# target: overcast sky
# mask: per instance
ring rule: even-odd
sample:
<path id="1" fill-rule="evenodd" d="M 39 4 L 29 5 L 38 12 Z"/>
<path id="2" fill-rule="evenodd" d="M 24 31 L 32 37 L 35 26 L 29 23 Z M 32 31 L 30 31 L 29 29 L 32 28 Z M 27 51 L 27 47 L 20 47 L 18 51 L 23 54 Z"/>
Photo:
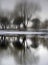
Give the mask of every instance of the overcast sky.
<path id="1" fill-rule="evenodd" d="M 48 18 L 48 0 L 27 0 L 31 2 L 32 2 L 32 1 L 37 3 L 40 4 L 42 10 L 41 11 L 39 14 L 42 20 L 45 20 L 43 19 Z M 0 0 L 0 8 L 4 11 L 5 10 L 9 11 L 13 11 L 15 6 L 15 4 L 16 4 L 21 0 Z"/>

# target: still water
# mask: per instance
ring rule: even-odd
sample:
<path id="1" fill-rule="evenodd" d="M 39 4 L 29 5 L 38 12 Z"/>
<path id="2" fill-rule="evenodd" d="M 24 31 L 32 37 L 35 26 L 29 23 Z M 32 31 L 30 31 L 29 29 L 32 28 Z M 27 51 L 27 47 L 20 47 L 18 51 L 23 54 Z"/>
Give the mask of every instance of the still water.
<path id="1" fill-rule="evenodd" d="M 32 48 L 28 49 L 26 49 L 25 55 L 22 49 L 22 51 L 18 51 L 16 48 L 15 50 L 13 46 L 9 46 L 8 49 L 0 49 L 0 65 L 48 65 L 48 49 L 41 44 L 40 44 L 38 48 L 36 49 Z"/>

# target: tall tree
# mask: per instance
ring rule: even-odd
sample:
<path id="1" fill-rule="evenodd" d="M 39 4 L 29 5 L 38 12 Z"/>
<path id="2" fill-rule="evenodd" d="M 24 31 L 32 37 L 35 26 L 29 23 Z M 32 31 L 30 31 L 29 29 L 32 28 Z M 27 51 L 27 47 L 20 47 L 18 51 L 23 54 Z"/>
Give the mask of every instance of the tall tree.
<path id="1" fill-rule="evenodd" d="M 38 4 L 34 3 L 30 2 L 32 3 L 30 3 L 27 1 L 22 2 L 22 0 L 20 3 L 16 5 L 14 12 L 15 12 L 15 18 L 19 16 L 23 18 L 23 21 L 22 22 L 24 26 L 24 28 L 26 28 L 26 24 L 24 23 L 28 23 L 28 19 L 29 21 L 33 15 L 33 14 L 37 13 L 35 12 L 40 10 L 40 6 Z M 18 22 L 17 20 L 16 22 Z"/>

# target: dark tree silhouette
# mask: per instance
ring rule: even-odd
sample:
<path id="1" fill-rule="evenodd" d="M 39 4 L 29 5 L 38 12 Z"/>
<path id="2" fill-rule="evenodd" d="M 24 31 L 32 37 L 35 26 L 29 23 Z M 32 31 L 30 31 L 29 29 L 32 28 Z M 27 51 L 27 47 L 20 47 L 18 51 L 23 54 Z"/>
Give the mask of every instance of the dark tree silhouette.
<path id="1" fill-rule="evenodd" d="M 20 50 L 22 50 L 23 49 L 25 53 L 25 46 L 26 36 L 24 35 L 18 35 L 17 38 L 17 40 L 13 42 L 14 47 Z M 22 43 L 20 40 L 20 36 L 22 39 Z"/>
<path id="2" fill-rule="evenodd" d="M 45 21 L 41 23 L 41 28 L 44 29 L 48 29 L 48 19 L 45 20 Z"/>
<path id="3" fill-rule="evenodd" d="M 43 28 L 46 29 L 48 28 L 48 20 L 45 20 L 44 23 Z"/>
<path id="4" fill-rule="evenodd" d="M 39 44 L 38 41 L 38 37 L 36 36 L 35 35 L 32 39 L 32 43 L 31 47 L 33 48 L 37 48 Z"/>
<path id="5" fill-rule="evenodd" d="M 21 43 L 19 39 L 20 39 L 20 36 L 18 36 L 16 41 L 13 42 L 14 47 L 20 50 L 24 49 L 25 47 L 23 43 L 24 43 L 25 39 L 23 37 L 23 42 Z"/>
<path id="6" fill-rule="evenodd" d="M 32 20 L 33 24 L 32 28 L 36 30 L 34 31 L 39 31 L 40 25 L 40 20 L 37 18 L 36 18 Z"/>
<path id="7" fill-rule="evenodd" d="M 1 17 L 1 18 L 0 22 L 3 30 L 7 28 L 7 26 L 9 23 L 9 21 L 7 17 Z"/>
<path id="8" fill-rule="evenodd" d="M 6 40 L 0 40 L 0 48 L 4 49 L 5 47 L 5 49 L 9 46 L 9 42 Z"/>
<path id="9" fill-rule="evenodd" d="M 24 21 L 23 17 L 18 16 L 18 17 L 15 18 L 13 24 L 18 26 L 18 29 L 20 29 L 20 24 L 23 23 L 23 19 Z"/>
<path id="10" fill-rule="evenodd" d="M 44 44 L 42 45 L 48 49 L 48 38 L 41 38 L 40 41 L 41 44 Z"/>

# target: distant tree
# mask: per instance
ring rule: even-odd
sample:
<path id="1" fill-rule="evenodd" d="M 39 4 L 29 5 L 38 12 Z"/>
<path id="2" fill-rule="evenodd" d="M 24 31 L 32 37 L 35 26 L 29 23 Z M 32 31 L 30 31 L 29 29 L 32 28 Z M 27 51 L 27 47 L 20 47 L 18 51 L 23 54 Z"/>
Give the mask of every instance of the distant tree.
<path id="1" fill-rule="evenodd" d="M 48 27 L 48 20 L 45 20 L 44 24 L 44 28 L 47 29 Z"/>
<path id="2" fill-rule="evenodd" d="M 47 29 L 48 27 L 48 20 L 46 19 L 42 24 L 42 26 L 41 24 L 42 29 Z"/>
<path id="3" fill-rule="evenodd" d="M 1 17 L 0 22 L 3 30 L 7 28 L 7 26 L 9 23 L 9 21 L 7 17 Z"/>
<path id="4" fill-rule="evenodd" d="M 40 20 L 37 18 L 35 18 L 32 20 L 33 24 L 32 28 L 36 30 L 37 31 L 39 31 L 40 25 Z"/>
<path id="5" fill-rule="evenodd" d="M 18 17 L 15 18 L 13 24 L 18 26 L 18 29 L 20 29 L 20 25 L 23 21 L 24 20 L 23 17 L 18 16 Z"/>

